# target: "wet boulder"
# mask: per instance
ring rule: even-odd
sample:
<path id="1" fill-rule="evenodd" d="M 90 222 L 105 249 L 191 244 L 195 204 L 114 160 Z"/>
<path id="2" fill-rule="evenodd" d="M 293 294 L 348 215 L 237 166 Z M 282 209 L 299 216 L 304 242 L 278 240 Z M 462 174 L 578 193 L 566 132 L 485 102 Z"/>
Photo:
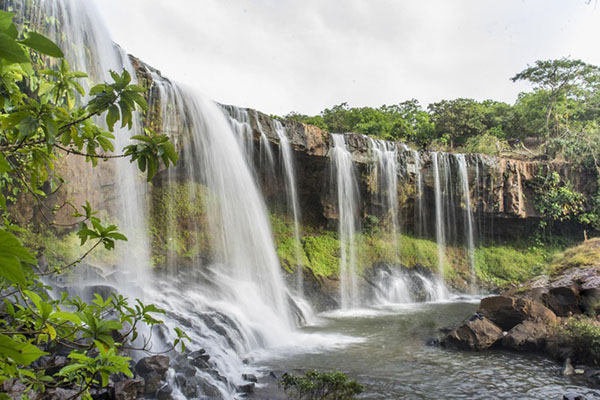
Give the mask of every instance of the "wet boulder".
<path id="1" fill-rule="evenodd" d="M 558 321 L 556 315 L 549 309 L 540 303 L 527 299 L 501 295 L 499 296 L 493 296 L 482 299 L 480 305 L 479 313 L 495 323 L 504 331 L 509 331 L 517 325 L 526 320 L 548 323 L 555 323 Z"/>
<path id="2" fill-rule="evenodd" d="M 146 375 L 150 373 L 155 373 L 163 377 L 164 377 L 169 367 L 170 360 L 168 356 L 162 355 L 156 355 L 143 358 L 139 360 L 135 367 L 135 371 L 142 376 Z"/>
<path id="3" fill-rule="evenodd" d="M 127 379 L 117 382 L 114 386 L 114 396 L 115 400 L 134 400 L 138 398 L 138 394 L 143 393 L 144 385 L 144 380 L 141 378 L 136 378 L 134 379 Z"/>
<path id="4" fill-rule="evenodd" d="M 542 322 L 538 322 L 526 320 L 512 328 L 502 339 L 502 345 L 507 348 L 519 351 L 539 351 L 545 348 L 547 338 L 551 333 L 548 325 Z"/>
<path id="5" fill-rule="evenodd" d="M 160 389 L 165 385 L 166 375 L 170 361 L 169 356 L 159 355 L 152 356 L 143 358 L 135 365 L 135 371 L 145 380 L 144 394 L 151 395 L 157 395 Z"/>
<path id="6" fill-rule="evenodd" d="M 446 336 L 442 339 L 441 344 L 445 346 L 458 347 L 458 348 L 474 350 L 483 350 L 488 348 L 495 344 L 503 335 L 502 329 L 482 315 L 476 314 L 461 325 L 453 330 Z"/>
<path id="7" fill-rule="evenodd" d="M 581 313 L 578 300 L 579 292 L 577 285 L 566 285 L 552 288 L 543 297 L 544 302 L 557 316 L 564 317 Z"/>

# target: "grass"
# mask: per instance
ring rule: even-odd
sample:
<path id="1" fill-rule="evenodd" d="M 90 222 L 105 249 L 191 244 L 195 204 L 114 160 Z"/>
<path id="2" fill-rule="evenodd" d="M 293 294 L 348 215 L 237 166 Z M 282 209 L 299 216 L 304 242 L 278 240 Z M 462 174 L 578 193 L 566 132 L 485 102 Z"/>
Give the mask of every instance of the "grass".
<path id="1" fill-rule="evenodd" d="M 478 279 L 484 286 L 504 288 L 515 286 L 547 271 L 550 261 L 562 248 L 557 245 L 537 246 L 506 242 L 497 242 L 479 245 L 475 250 L 475 269 Z M 356 234 L 357 258 L 357 268 L 359 272 L 378 262 L 385 262 L 403 265 L 407 268 L 424 267 L 436 273 L 438 269 L 438 250 L 435 241 L 404 234 L 397 234 L 398 245 L 394 244 L 393 236 L 379 229 L 373 229 L 368 232 Z M 302 239 L 302 263 L 305 268 L 310 268 L 317 277 L 335 276 L 339 273 L 340 257 L 340 247 L 336 231 L 303 227 L 305 235 Z M 445 267 L 444 274 L 446 280 L 456 287 L 464 287 L 472 277 L 468 256 L 464 248 L 449 246 L 445 250 L 444 263 Z M 284 268 L 291 270 L 289 266 L 295 264 L 295 249 L 293 240 L 293 223 L 284 217 L 272 215 L 271 220 L 279 257 Z M 600 240 L 597 248 L 600 253 Z"/>
<path id="2" fill-rule="evenodd" d="M 568 249 L 561 253 L 554 256 L 551 261 L 549 268 L 550 275 L 557 275 L 567 269 L 578 267 L 586 267 L 600 265 L 600 238 L 595 238 L 586 241 L 577 246 Z"/>
<path id="3" fill-rule="evenodd" d="M 503 288 L 509 287 L 526 281 L 545 272 L 551 255 L 558 250 L 551 248 L 544 248 L 534 247 L 524 248 L 513 245 L 499 244 L 495 244 L 487 246 L 481 246 L 476 249 L 475 254 L 475 265 L 479 281 Z"/>

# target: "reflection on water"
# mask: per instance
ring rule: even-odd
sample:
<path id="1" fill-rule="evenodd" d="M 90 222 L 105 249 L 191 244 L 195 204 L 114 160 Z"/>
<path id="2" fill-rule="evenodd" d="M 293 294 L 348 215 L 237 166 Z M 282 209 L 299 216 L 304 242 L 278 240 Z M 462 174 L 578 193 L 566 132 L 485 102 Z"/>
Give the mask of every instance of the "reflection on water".
<path id="1" fill-rule="evenodd" d="M 343 349 L 329 348 L 319 352 L 292 354 L 283 351 L 259 362 L 266 368 L 281 371 L 289 371 L 294 369 L 341 370 L 365 385 L 366 389 L 361 398 L 370 399 L 562 399 L 562 395 L 569 392 L 583 394 L 589 399 L 600 398 L 600 391 L 587 388 L 576 378 L 560 376 L 560 365 L 539 356 L 525 355 L 502 351 L 466 352 L 424 345 L 426 339 L 435 335 L 440 327 L 455 325 L 476 310 L 478 304 L 471 301 L 457 302 L 421 303 L 320 314 L 316 325 L 304 329 L 308 331 L 321 334 L 336 334 L 364 339 L 347 345 Z"/>

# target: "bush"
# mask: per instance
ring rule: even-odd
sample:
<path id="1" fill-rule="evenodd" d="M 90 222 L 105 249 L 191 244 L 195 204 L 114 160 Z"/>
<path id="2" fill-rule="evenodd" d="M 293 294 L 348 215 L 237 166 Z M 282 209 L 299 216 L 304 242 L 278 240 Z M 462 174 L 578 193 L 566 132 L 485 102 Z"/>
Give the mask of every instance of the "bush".
<path id="1" fill-rule="evenodd" d="M 364 390 L 364 386 L 353 380 L 349 380 L 347 376 L 342 372 L 336 371 L 328 373 L 324 373 L 313 370 L 309 370 L 302 376 L 296 376 L 285 373 L 279 382 L 289 398 L 311 400 L 315 399 L 324 400 L 329 399 L 334 400 L 342 400 L 353 399 Z"/>
<path id="2" fill-rule="evenodd" d="M 558 332 L 560 340 L 566 342 L 567 345 L 572 346 L 578 361 L 584 363 L 590 363 L 594 365 L 600 365 L 600 323 L 593 319 L 581 316 L 582 317 L 574 317 L 567 320 L 566 324 L 560 327 Z"/>

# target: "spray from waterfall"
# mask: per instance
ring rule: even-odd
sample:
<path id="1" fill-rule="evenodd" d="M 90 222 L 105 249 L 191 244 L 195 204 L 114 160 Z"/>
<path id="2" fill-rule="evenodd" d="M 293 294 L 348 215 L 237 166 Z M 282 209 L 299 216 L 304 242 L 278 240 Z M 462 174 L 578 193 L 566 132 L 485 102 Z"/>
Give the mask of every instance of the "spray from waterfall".
<path id="1" fill-rule="evenodd" d="M 332 166 L 331 170 L 332 174 L 330 181 L 336 189 L 339 218 L 339 235 L 341 252 L 340 271 L 340 287 L 341 305 L 343 309 L 353 308 L 359 306 L 359 298 L 355 238 L 358 222 L 358 199 L 359 195 L 352 157 L 346 145 L 344 135 L 332 133 L 333 147 L 330 154 Z"/>

